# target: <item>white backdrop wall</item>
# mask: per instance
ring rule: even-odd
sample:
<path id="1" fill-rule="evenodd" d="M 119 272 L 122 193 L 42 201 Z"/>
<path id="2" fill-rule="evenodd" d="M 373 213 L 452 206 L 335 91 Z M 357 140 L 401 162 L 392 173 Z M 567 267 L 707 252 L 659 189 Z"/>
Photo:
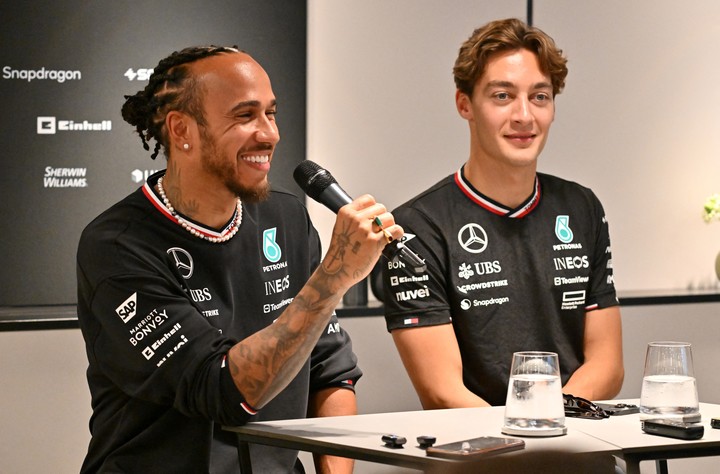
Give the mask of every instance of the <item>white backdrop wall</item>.
<path id="1" fill-rule="evenodd" d="M 720 247 L 720 224 L 703 223 L 700 212 L 706 196 L 720 191 L 720 89 L 713 84 L 720 70 L 712 45 L 720 43 L 720 1 L 676 2 L 672 0 L 603 1 L 535 0 L 533 22 L 554 37 L 569 58 L 570 71 L 565 92 L 558 96 L 556 119 L 538 168 L 590 186 L 603 201 L 610 223 L 618 290 L 669 290 L 718 287 L 712 265 Z M 467 124 L 456 114 L 451 69 L 459 47 L 475 28 L 492 19 L 512 17 L 526 18 L 526 1 L 434 0 L 310 0 L 308 14 L 308 157 L 329 169 L 351 196 L 369 192 L 391 209 L 455 170 L 468 158 Z M 335 218 L 320 205 L 309 203 L 311 214 L 326 243 Z"/>
<path id="2" fill-rule="evenodd" d="M 688 2 L 661 0 L 624 1 L 612 0 L 577 2 L 570 0 L 540 0 L 536 2 L 535 24 L 549 31 L 568 54 L 570 71 L 566 90 L 560 97 L 554 130 L 542 159 L 543 169 L 581 181 L 594 189 L 604 202 L 610 220 L 617 285 L 621 289 L 666 289 L 710 287 L 718 285 L 713 273 L 713 260 L 720 249 L 720 223 L 706 224 L 700 217 L 705 197 L 720 191 L 720 88 L 713 86 L 720 69 L 713 45 L 720 42 L 720 2 L 713 0 L 695 0 Z"/>

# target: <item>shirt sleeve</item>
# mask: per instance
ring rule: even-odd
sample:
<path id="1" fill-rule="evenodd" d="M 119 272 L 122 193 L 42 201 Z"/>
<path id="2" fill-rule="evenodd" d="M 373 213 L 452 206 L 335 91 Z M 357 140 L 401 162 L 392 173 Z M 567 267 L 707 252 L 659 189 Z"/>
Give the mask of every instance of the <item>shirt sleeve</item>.
<path id="1" fill-rule="evenodd" d="M 253 413 L 237 390 L 229 390 L 224 356 L 234 343 L 209 324 L 181 290 L 160 276 L 144 271 L 104 279 L 91 294 L 90 302 L 79 301 L 78 314 L 87 339 L 88 354 L 93 372 L 89 376 L 106 378 L 130 397 L 174 408 L 190 417 L 200 416 L 226 424 L 243 424 Z"/>
<path id="2" fill-rule="evenodd" d="M 600 309 L 619 305 L 614 284 L 614 276 L 612 262 L 612 255 L 608 222 L 602 205 L 596 196 L 592 194 L 593 201 L 592 214 L 596 227 L 596 240 L 592 257 L 592 270 L 589 283 L 589 295 L 586 305 L 586 310 Z"/>
<path id="3" fill-rule="evenodd" d="M 450 306 L 445 289 L 446 284 L 445 271 L 448 246 L 441 231 L 421 212 L 412 208 L 400 207 L 393 212 L 397 223 L 401 225 L 405 231 L 405 244 L 425 260 L 426 268 L 424 272 L 416 273 L 397 258 L 383 262 L 383 295 L 386 324 L 388 331 L 400 328 L 444 324 L 451 323 Z"/>
<path id="4" fill-rule="evenodd" d="M 358 368 L 357 358 L 352 349 L 352 343 L 349 335 L 341 326 L 337 317 L 334 313 L 324 333 L 320 338 L 311 355 L 310 391 L 314 392 L 324 388 L 333 387 L 342 387 L 354 390 L 355 385 L 362 375 L 362 371 Z"/>

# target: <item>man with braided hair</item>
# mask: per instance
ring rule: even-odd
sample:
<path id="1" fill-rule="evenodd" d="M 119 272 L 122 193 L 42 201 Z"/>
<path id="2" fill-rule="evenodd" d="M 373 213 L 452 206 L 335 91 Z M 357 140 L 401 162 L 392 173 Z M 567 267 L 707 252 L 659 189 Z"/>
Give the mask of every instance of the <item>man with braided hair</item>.
<path id="1" fill-rule="evenodd" d="M 155 139 L 154 159 L 162 149 L 167 158 L 167 169 L 150 177 L 142 187 L 97 217 L 82 233 L 78 253 L 78 315 L 89 362 L 87 375 L 92 398 L 91 439 L 82 472 L 187 472 L 238 473 L 239 467 L 235 437 L 220 427 L 255 421 L 357 413 L 353 386 L 361 375 L 348 336 L 340 327 L 333 311 L 347 289 L 368 275 L 386 243 L 382 227 L 394 238 L 402 237 L 402 230 L 384 206 L 365 194 L 339 211 L 328 251 L 321 263 L 319 238 L 301 201 L 287 192 L 270 189 L 267 177 L 279 137 L 276 120 L 277 104 L 267 74 L 251 56 L 234 48 L 196 47 L 173 53 L 157 65 L 146 89 L 126 98 L 122 117 L 137 129 L 145 148 Z M 251 457 L 255 472 L 303 472 L 295 451 L 251 445 Z M 317 471 L 351 472 L 352 460 L 318 456 Z"/>

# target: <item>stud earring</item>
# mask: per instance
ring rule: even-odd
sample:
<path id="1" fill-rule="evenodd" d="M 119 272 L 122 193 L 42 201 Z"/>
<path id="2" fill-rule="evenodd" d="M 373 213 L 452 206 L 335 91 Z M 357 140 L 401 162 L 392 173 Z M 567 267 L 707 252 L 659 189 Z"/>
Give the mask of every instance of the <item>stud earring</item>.
<path id="1" fill-rule="evenodd" d="M 185 150 L 189 150 L 190 146 L 188 143 L 184 143 L 186 144 L 183 144 L 183 149 Z"/>

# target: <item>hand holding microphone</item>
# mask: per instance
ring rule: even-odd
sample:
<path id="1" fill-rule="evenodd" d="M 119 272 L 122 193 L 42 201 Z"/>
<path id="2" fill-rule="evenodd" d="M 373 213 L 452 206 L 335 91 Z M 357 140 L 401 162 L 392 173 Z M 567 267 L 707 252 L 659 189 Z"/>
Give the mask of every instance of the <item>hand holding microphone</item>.
<path id="1" fill-rule="evenodd" d="M 300 163 L 296 168 L 293 174 L 295 181 L 308 196 L 324 205 L 337 214 L 340 208 L 352 202 L 352 198 L 341 188 L 335 179 L 329 172 L 312 161 L 307 160 Z M 423 272 L 427 266 L 422 259 L 399 240 L 393 240 L 392 236 L 385 230 L 379 217 L 375 216 L 372 221 L 383 233 L 388 243 L 382 253 L 384 257 L 390 260 L 397 257 L 417 273 Z"/>

